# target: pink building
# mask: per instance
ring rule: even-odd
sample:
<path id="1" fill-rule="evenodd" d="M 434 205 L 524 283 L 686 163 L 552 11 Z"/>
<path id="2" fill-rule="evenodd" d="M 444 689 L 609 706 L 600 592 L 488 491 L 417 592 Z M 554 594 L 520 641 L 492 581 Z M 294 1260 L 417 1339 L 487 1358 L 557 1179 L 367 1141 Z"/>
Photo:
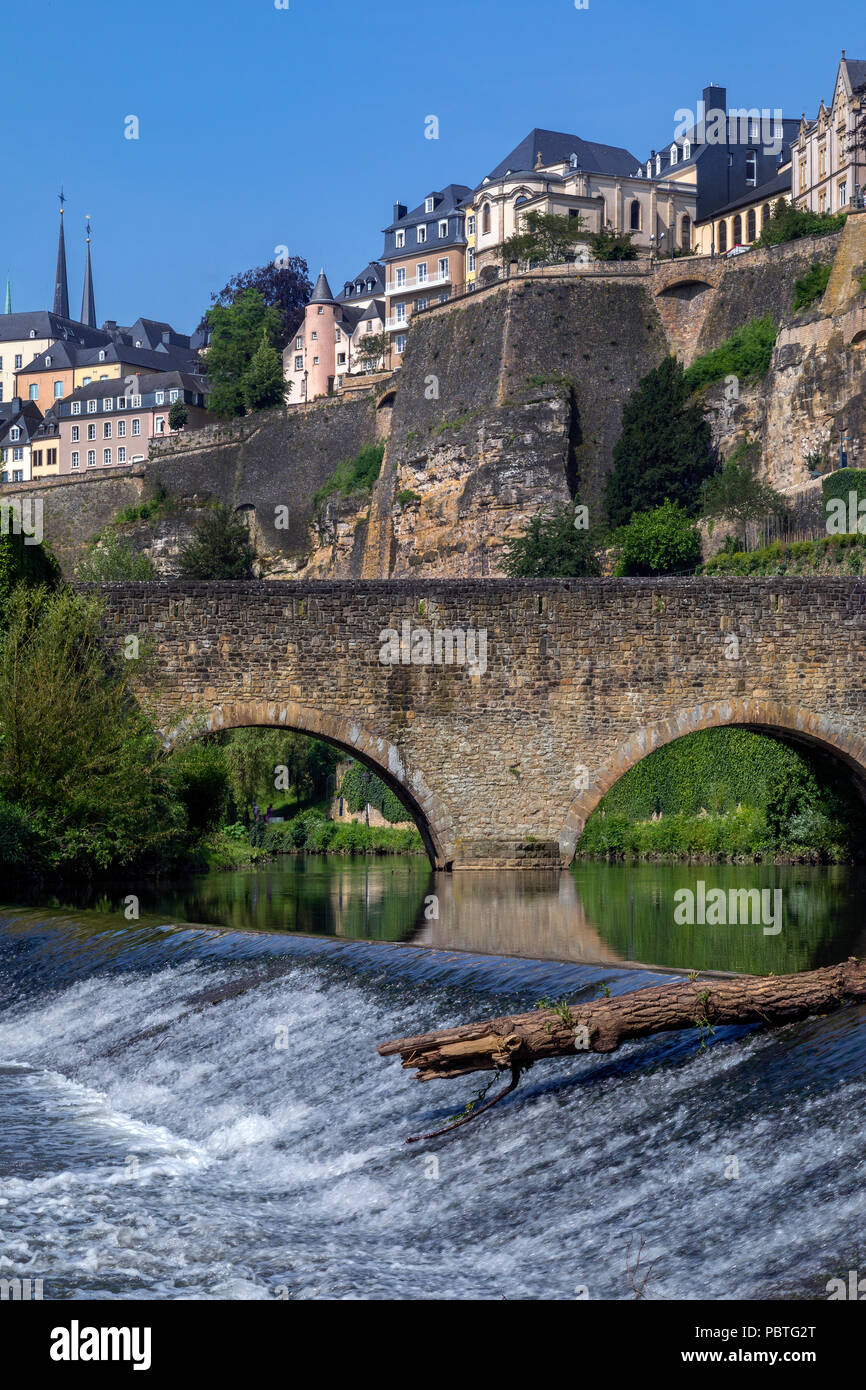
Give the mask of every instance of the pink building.
<path id="1" fill-rule="evenodd" d="M 205 408 L 207 386 L 204 378 L 177 371 L 145 374 L 126 384 L 117 379 L 94 382 L 73 392 L 55 407 L 53 413 L 59 425 L 59 473 L 82 476 L 90 469 L 145 462 L 150 439 L 174 433 L 169 424 L 170 408 L 180 399 L 188 409 L 185 430 L 194 430 L 216 419 Z"/>

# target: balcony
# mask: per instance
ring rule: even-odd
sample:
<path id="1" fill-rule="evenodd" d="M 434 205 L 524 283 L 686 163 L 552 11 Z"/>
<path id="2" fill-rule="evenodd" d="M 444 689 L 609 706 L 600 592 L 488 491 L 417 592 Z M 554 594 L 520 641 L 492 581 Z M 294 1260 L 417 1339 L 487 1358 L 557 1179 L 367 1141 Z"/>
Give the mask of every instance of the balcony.
<path id="1" fill-rule="evenodd" d="M 387 281 L 385 288 L 387 296 L 401 295 L 405 293 L 422 292 L 435 287 L 451 283 L 452 277 L 450 271 L 444 274 L 438 273 L 423 279 L 414 278 L 408 279 L 402 284 L 395 281 Z"/>

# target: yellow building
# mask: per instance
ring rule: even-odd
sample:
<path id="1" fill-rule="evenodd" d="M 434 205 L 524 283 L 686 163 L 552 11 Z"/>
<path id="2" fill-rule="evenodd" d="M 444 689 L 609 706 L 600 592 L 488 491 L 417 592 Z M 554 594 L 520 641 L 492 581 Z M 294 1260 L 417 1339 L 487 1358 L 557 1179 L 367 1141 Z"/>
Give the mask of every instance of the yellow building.
<path id="1" fill-rule="evenodd" d="M 701 255 L 723 255 L 731 253 L 737 247 L 747 248 L 758 238 L 772 216 L 779 198 L 790 201 L 792 172 L 790 161 L 780 169 L 776 177 L 716 210 L 712 216 L 695 224 L 695 250 Z"/>

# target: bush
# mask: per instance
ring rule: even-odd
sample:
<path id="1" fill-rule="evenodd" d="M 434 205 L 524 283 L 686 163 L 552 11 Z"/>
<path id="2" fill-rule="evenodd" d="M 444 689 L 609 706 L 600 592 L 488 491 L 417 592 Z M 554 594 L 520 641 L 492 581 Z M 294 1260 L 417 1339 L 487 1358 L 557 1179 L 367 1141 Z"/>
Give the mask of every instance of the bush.
<path id="1" fill-rule="evenodd" d="M 600 566 L 589 531 L 576 529 L 573 504 L 565 504 L 550 514 L 534 516 L 523 535 L 510 542 L 506 547 L 502 561 L 502 571 L 513 577 L 569 577 L 596 576 L 600 574 Z"/>
<path id="2" fill-rule="evenodd" d="M 313 511 L 317 510 L 326 499 L 336 493 L 346 496 L 370 491 L 378 478 L 384 456 L 385 445 L 382 443 L 365 445 L 354 458 L 341 461 L 330 477 L 314 495 L 312 501 Z"/>
<path id="3" fill-rule="evenodd" d="M 5 868 L 34 867 L 40 858 L 39 852 L 38 839 L 25 813 L 22 808 L 10 802 L 0 799 L 0 865 Z"/>
<path id="4" fill-rule="evenodd" d="M 85 582 L 144 581 L 154 578 L 156 572 L 152 559 L 141 553 L 135 553 L 130 546 L 122 543 L 113 530 L 109 529 L 91 546 L 77 568 L 77 577 Z"/>
<path id="5" fill-rule="evenodd" d="M 56 588 L 60 581 L 60 568 L 52 554 L 41 544 L 31 545 L 25 544 L 26 537 L 23 533 L 15 534 L 6 520 L 7 513 L 0 502 L 0 516 L 8 530 L 8 534 L 0 534 L 0 629 L 3 625 L 3 611 L 16 585 L 20 583 L 30 586 L 43 585 L 50 589 Z"/>
<path id="6" fill-rule="evenodd" d="M 822 479 L 822 498 L 824 505 L 825 517 L 828 513 L 828 503 L 842 499 L 845 505 L 846 518 L 848 513 L 849 493 L 855 492 L 858 506 L 860 502 L 866 498 L 866 469 L 842 468 L 834 471 Z"/>
<path id="7" fill-rule="evenodd" d="M 168 762 L 169 776 L 179 800 L 185 808 L 190 829 L 199 833 L 215 828 L 220 824 L 227 806 L 229 794 L 228 772 L 222 748 L 209 741 L 198 740 L 174 751 Z"/>
<path id="8" fill-rule="evenodd" d="M 773 215 L 757 240 L 753 245 L 758 247 L 775 245 L 809 236 L 827 234 L 838 230 L 844 225 L 847 214 L 843 213 L 835 215 L 819 214 L 803 209 L 796 208 L 781 197 L 776 203 Z"/>
<path id="9" fill-rule="evenodd" d="M 749 320 L 716 349 L 698 358 L 683 374 L 688 390 L 694 390 L 733 375 L 744 381 L 760 379 L 768 371 L 778 331 L 768 313 L 765 317 Z"/>
<path id="10" fill-rule="evenodd" d="M 392 823 L 410 819 L 411 815 L 397 797 L 383 781 L 370 772 L 362 764 L 353 762 L 352 766 L 347 770 L 340 788 L 340 794 L 346 801 L 350 812 L 357 813 L 363 810 L 367 802 L 381 813 L 385 819 Z"/>
<path id="11" fill-rule="evenodd" d="M 805 275 L 796 280 L 792 307 L 795 312 L 805 308 L 823 296 L 829 281 L 832 266 L 815 261 Z"/>
<path id="12" fill-rule="evenodd" d="M 252 578 L 255 556 L 245 521 L 222 503 L 215 503 L 196 526 L 193 538 L 180 550 L 179 561 L 180 571 L 184 578 L 204 580 L 239 580 Z"/>
<path id="13" fill-rule="evenodd" d="M 649 576 L 694 570 L 701 557 L 700 535 L 684 510 L 676 504 L 666 501 L 663 506 L 652 511 L 637 514 L 616 536 L 621 551 L 617 574 L 629 576 Z"/>

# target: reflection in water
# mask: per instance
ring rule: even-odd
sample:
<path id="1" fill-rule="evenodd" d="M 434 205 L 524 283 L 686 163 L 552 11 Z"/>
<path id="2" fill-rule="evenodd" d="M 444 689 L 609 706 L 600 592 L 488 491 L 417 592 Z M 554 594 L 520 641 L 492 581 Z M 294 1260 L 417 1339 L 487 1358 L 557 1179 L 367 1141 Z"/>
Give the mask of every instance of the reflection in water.
<path id="1" fill-rule="evenodd" d="M 342 858 L 287 856 L 259 869 L 208 874 L 178 887 L 129 886 L 96 900 L 35 898 L 39 908 L 90 908 L 124 927 L 124 898 L 132 890 L 140 897 L 142 920 L 203 923 L 243 930 L 275 931 L 357 939 L 404 941 L 449 950 L 608 965 L 642 964 L 655 967 L 784 974 L 866 954 L 866 923 L 861 905 L 866 878 L 864 870 L 837 866 L 634 865 L 583 862 L 571 871 L 433 873 L 421 858 Z M 765 935 L 762 923 L 678 925 L 674 917 L 678 889 L 695 889 L 700 880 L 708 889 L 764 889 L 781 892 L 781 932 Z"/>

